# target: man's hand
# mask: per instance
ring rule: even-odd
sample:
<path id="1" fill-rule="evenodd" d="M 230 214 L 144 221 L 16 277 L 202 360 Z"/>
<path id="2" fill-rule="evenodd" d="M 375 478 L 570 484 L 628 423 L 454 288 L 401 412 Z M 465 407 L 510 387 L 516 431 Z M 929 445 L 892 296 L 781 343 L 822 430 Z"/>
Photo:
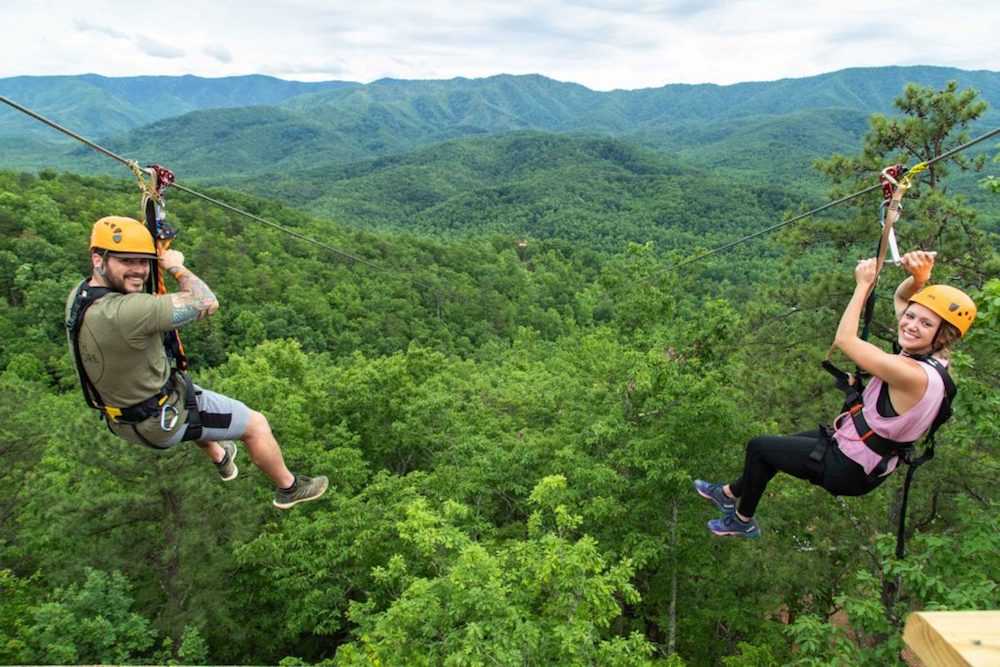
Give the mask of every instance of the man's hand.
<path id="1" fill-rule="evenodd" d="M 168 272 L 171 272 L 176 269 L 182 269 L 184 266 L 184 255 L 180 251 L 168 249 L 160 251 L 158 258 L 162 269 Z"/>

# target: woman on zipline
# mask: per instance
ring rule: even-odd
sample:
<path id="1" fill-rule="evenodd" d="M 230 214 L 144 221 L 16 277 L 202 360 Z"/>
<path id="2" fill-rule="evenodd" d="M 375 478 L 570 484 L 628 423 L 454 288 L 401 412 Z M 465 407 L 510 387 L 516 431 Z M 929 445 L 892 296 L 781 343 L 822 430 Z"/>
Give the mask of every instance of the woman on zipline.
<path id="1" fill-rule="evenodd" d="M 762 534 L 754 512 L 768 482 L 780 471 L 815 483 L 835 495 L 858 496 L 876 489 L 898 465 L 900 452 L 930 429 L 946 397 L 948 347 L 966 333 L 976 314 L 976 305 L 963 291 L 944 285 L 925 286 L 933 269 L 935 252 L 916 251 L 903 256 L 900 263 L 910 275 L 895 289 L 894 304 L 897 318 L 899 354 L 886 353 L 857 335 L 863 308 L 877 276 L 876 259 L 861 260 L 855 269 L 856 287 L 838 325 L 834 345 L 872 377 L 860 398 L 864 406 L 857 409 L 859 416 L 847 411 L 837 417 L 829 434 L 825 428 L 789 436 L 758 436 L 748 443 L 743 471 L 739 478 L 728 484 L 694 480 L 695 491 L 718 506 L 724 517 L 707 522 L 709 530 L 716 535 L 752 538 Z M 859 436 L 859 423 L 866 432 Z M 872 449 L 878 444 L 882 454 Z"/>

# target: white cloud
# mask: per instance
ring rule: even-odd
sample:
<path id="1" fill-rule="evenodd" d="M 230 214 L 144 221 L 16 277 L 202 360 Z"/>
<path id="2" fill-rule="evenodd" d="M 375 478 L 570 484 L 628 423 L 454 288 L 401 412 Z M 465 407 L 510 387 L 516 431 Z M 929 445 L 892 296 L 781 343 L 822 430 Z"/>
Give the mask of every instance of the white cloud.
<path id="1" fill-rule="evenodd" d="M 81 32 L 91 32 L 118 39 L 132 39 L 128 34 L 107 26 L 101 26 L 90 23 L 87 19 L 79 18 L 74 22 L 77 29 Z"/>
<path id="2" fill-rule="evenodd" d="M 173 59 L 182 58 L 186 54 L 184 50 L 175 46 L 161 42 L 158 40 L 145 35 L 137 35 L 135 42 L 136 47 L 143 53 L 156 58 Z"/>
<path id="3" fill-rule="evenodd" d="M 346 5 L 322 0 L 218 0 L 209 3 L 174 0 L 167 11 L 160 5 L 112 0 L 24 2 L 0 0 L 0 24 L 6 28 L 0 51 L 0 76 L 95 72 L 111 76 L 147 74 L 221 76 L 256 73 L 306 80 L 340 79 L 367 82 L 383 77 L 425 79 L 535 73 L 601 90 L 660 86 L 670 83 L 730 83 L 807 76 L 849 67 L 920 64 L 1000 71 L 1000 52 L 991 29 L 1000 24 L 1000 4 L 992 0 L 926 0 L 918 7 L 902 0 L 820 0 L 806 4 L 785 0 L 387 0 Z"/>
<path id="4" fill-rule="evenodd" d="M 232 53 L 222 45 L 213 44 L 203 48 L 203 52 L 211 58 L 221 63 L 231 63 L 233 59 Z"/>

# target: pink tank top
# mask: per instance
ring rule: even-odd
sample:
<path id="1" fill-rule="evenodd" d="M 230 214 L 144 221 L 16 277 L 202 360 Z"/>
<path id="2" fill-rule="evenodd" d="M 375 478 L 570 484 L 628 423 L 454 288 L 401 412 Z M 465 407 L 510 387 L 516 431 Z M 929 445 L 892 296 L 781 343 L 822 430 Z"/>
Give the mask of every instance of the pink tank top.
<path id="1" fill-rule="evenodd" d="M 920 363 L 928 378 L 928 386 L 922 398 L 909 411 L 894 417 L 884 417 L 878 414 L 876 403 L 884 382 L 879 378 L 873 376 L 863 392 L 863 414 L 870 427 L 880 436 L 898 442 L 909 442 L 917 440 L 929 429 L 939 410 L 945 395 L 944 381 L 939 373 L 927 363 Z M 848 458 L 862 466 L 867 475 L 881 462 L 881 456 L 869 448 L 860 438 L 852 418 L 845 412 L 836 418 L 834 438 L 840 449 Z M 893 457 L 888 463 L 884 476 L 890 474 L 898 464 L 898 457 Z M 938 359 L 944 365 L 948 365 L 944 359 Z"/>

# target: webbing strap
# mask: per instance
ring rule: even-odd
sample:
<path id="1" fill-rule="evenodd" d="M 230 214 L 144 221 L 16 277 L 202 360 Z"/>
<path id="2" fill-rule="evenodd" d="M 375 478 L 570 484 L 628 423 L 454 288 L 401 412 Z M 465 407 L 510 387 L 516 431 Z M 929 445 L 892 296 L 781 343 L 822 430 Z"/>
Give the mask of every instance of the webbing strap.
<path id="1" fill-rule="evenodd" d="M 178 233 L 165 221 L 166 211 L 165 189 L 174 182 L 174 174 L 170 170 L 155 164 L 143 169 L 133 162 L 129 165 L 135 174 L 142 192 L 142 212 L 143 222 L 155 240 L 159 253 L 168 249 L 171 241 Z M 164 333 L 164 347 L 177 368 L 182 371 L 188 370 L 187 360 L 179 333 L 175 329 Z M 157 262 L 146 286 L 147 292 L 160 295 L 167 293 L 163 272 Z"/>
<path id="2" fill-rule="evenodd" d="M 887 203 L 883 204 L 885 209 L 882 221 L 882 229 L 879 242 L 876 270 L 876 279 L 873 283 L 872 291 L 884 264 L 886 255 L 890 246 L 895 244 L 895 236 L 892 228 L 902 212 L 902 199 L 909 187 L 911 182 L 909 178 L 896 179 L 903 169 L 902 165 L 894 165 L 883 170 L 882 174 L 883 192 L 888 182 L 892 191 Z"/>
<path id="3" fill-rule="evenodd" d="M 882 203 L 881 232 L 876 252 L 876 273 L 866 297 L 862 318 L 862 328 L 860 335 L 862 340 L 868 340 L 877 297 L 876 288 L 890 246 L 895 247 L 896 243 L 893 227 L 902 212 L 901 201 L 910 185 L 910 175 L 903 165 L 894 165 L 883 169 L 880 180 L 882 185 L 883 193 L 888 199 Z M 831 343 L 826 359 L 830 359 L 836 349 L 836 345 Z M 899 178 L 904 173 L 906 178 Z"/>
<path id="4" fill-rule="evenodd" d="M 79 335 L 85 313 L 93 302 L 111 292 L 108 288 L 89 285 L 89 278 L 85 278 L 77 287 L 66 323 L 65 322 L 78 376 L 87 405 L 92 408 L 104 410 L 104 403 L 96 387 L 89 377 L 83 364 L 79 343 Z"/>

